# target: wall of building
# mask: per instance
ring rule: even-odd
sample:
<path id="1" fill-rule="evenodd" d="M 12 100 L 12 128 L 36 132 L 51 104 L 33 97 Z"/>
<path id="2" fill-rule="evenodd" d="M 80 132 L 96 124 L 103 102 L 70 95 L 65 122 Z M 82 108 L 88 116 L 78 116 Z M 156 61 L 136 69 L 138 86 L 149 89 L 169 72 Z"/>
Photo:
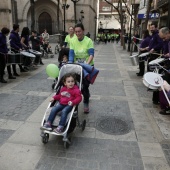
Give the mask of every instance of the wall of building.
<path id="1" fill-rule="evenodd" d="M 13 17 L 14 22 L 19 24 L 20 26 L 20 30 L 22 30 L 22 28 L 26 26 L 31 27 L 31 15 L 30 4 L 30 0 L 17 0 L 17 9 L 12 11 L 11 8 L 11 0 L 1 0 L 0 3 L 0 27 L 5 26 L 12 28 L 13 23 L 12 19 Z M 39 17 L 43 12 L 47 12 L 50 16 L 52 20 L 52 34 L 53 34 L 57 33 L 58 27 L 60 31 L 64 30 L 63 29 L 63 18 L 64 11 L 62 8 L 62 0 L 60 0 L 59 21 L 60 22 L 59 26 L 58 26 L 57 19 L 57 0 L 35 0 L 35 28 L 38 32 L 39 30 L 39 25 L 38 21 Z M 96 22 L 95 18 L 97 15 L 97 4 L 98 0 L 80 0 L 76 5 L 77 20 L 79 20 L 81 17 L 80 11 L 83 10 L 84 12 L 84 18 L 82 21 L 85 27 L 85 33 L 90 32 L 93 39 L 95 36 L 95 32 Z M 67 31 L 70 26 L 74 26 L 75 25 L 74 16 L 74 5 L 72 1 L 68 0 L 67 2 L 70 6 L 66 12 L 65 20 L 66 30 Z M 17 15 L 17 19 L 18 20 L 14 19 L 14 13 L 16 17 Z"/>
<path id="2" fill-rule="evenodd" d="M 11 29 L 12 27 L 12 21 L 11 6 L 11 0 L 1 0 L 0 3 L 0 30 L 2 27 L 6 27 Z"/>

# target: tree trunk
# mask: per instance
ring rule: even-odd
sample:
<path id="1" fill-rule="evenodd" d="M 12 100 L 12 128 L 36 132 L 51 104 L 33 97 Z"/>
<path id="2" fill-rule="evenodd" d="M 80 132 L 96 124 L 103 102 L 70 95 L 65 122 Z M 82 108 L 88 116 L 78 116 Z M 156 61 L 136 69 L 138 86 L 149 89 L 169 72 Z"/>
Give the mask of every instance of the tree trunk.
<path id="1" fill-rule="evenodd" d="M 60 27 L 59 16 L 59 12 L 60 0 L 58 0 L 57 9 L 57 24 L 58 26 L 57 31 L 59 34 Z"/>
<path id="2" fill-rule="evenodd" d="M 149 19 L 149 12 L 150 14 L 152 0 L 148 0 L 147 7 L 146 16 L 145 23 L 143 29 L 144 30 L 148 29 L 147 28 L 148 23 Z"/>
<path id="3" fill-rule="evenodd" d="M 124 39 L 123 35 L 124 37 L 124 32 L 123 21 L 124 17 L 123 19 L 124 15 L 123 17 L 122 3 L 122 0 L 118 1 L 120 2 L 120 15 L 121 13 L 120 17 L 121 31 L 121 47 L 122 45 L 124 50 L 125 48 L 125 44 Z"/>

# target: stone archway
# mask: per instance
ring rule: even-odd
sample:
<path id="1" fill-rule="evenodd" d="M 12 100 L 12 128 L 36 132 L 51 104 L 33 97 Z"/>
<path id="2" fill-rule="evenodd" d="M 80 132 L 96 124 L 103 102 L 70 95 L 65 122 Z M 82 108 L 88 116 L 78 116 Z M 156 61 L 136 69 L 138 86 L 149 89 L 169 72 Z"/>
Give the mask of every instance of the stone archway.
<path id="1" fill-rule="evenodd" d="M 52 19 L 49 13 L 45 12 L 41 13 L 38 19 L 38 29 L 39 33 L 42 33 L 44 29 L 47 29 L 47 32 L 50 34 L 52 34 Z"/>

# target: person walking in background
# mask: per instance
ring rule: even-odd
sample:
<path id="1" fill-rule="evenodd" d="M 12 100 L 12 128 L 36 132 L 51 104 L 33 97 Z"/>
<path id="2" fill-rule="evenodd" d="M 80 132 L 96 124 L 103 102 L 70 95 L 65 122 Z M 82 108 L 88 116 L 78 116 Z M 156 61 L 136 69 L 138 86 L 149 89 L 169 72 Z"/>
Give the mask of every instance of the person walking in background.
<path id="1" fill-rule="evenodd" d="M 84 27 L 82 23 L 79 23 L 75 25 L 75 33 L 77 37 L 72 42 L 71 40 L 69 55 L 69 62 L 84 63 L 88 64 L 89 65 L 94 65 L 94 60 L 93 62 L 94 54 L 94 45 L 91 39 L 84 35 Z M 83 78 L 83 87 L 82 91 L 84 99 L 84 113 L 89 113 L 89 99 L 90 97 L 89 88 L 90 83 L 87 79 Z"/>
<path id="2" fill-rule="evenodd" d="M 42 40 L 43 48 L 47 54 L 50 52 L 50 48 L 51 48 L 49 44 L 49 35 L 46 29 L 43 30 L 45 31 L 41 34 Z"/>
<path id="3" fill-rule="evenodd" d="M 89 32 L 85 35 L 90 38 L 90 34 Z"/>
<path id="4" fill-rule="evenodd" d="M 7 46 L 7 40 L 6 35 L 7 37 L 10 31 L 8 28 L 4 27 L 1 29 L 0 36 L 0 82 L 3 83 L 8 83 L 6 82 L 8 81 L 4 80 L 3 76 L 4 78 L 4 72 L 6 64 L 6 60 L 8 51 Z"/>
<path id="5" fill-rule="evenodd" d="M 117 44 L 120 40 L 120 33 L 118 33 L 116 38 L 116 42 Z"/>
<path id="6" fill-rule="evenodd" d="M 108 38 L 108 36 L 106 32 L 104 35 L 104 40 L 105 44 L 107 44 Z"/>
<path id="7" fill-rule="evenodd" d="M 69 48 L 70 47 L 71 39 L 72 41 L 75 37 L 76 39 L 76 36 L 74 32 L 74 27 L 70 26 L 68 32 L 69 30 L 69 34 L 66 36 L 63 47 L 65 47 Z"/>
<path id="8" fill-rule="evenodd" d="M 42 41 L 44 42 L 48 42 L 49 40 L 49 35 L 46 29 L 44 29 L 44 32 L 42 34 Z"/>

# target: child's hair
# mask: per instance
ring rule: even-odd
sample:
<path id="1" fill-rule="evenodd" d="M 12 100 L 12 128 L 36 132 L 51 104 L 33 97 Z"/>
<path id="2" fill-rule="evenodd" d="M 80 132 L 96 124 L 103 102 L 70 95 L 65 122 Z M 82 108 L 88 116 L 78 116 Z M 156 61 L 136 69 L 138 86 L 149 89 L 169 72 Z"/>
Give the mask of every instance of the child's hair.
<path id="1" fill-rule="evenodd" d="M 76 84 L 76 77 L 75 73 L 68 73 L 64 75 L 63 78 L 63 83 L 65 83 L 67 78 L 69 77 L 73 77 L 73 78 Z"/>

